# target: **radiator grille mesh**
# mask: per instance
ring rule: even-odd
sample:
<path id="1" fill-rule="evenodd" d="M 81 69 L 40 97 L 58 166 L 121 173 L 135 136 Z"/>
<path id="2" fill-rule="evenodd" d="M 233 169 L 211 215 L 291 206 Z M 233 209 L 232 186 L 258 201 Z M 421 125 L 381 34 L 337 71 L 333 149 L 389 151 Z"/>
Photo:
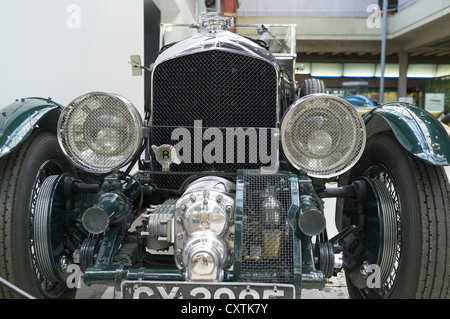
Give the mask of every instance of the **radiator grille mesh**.
<path id="1" fill-rule="evenodd" d="M 263 282 L 293 283 L 294 279 L 293 242 L 293 232 L 288 222 L 288 211 L 292 202 L 289 175 L 280 173 L 267 175 L 259 174 L 255 171 L 247 171 L 244 175 L 244 200 L 242 246 L 242 264 L 241 281 Z M 275 210 L 267 208 L 273 207 L 275 202 L 279 208 L 279 215 L 274 216 Z M 276 199 L 270 198 L 273 194 Z"/>
<path id="2" fill-rule="evenodd" d="M 151 143 L 158 146 L 164 144 L 175 145 L 179 140 L 171 140 L 171 134 L 176 127 L 186 127 L 191 134 L 192 153 L 190 162 L 171 166 L 171 171 L 186 172 L 212 171 L 225 172 L 235 172 L 240 168 L 253 169 L 265 166 L 258 162 L 249 164 L 248 153 L 244 162 L 238 163 L 237 158 L 231 163 L 226 159 L 224 151 L 222 164 L 218 160 L 211 163 L 199 162 L 194 159 L 194 133 L 195 121 L 201 120 L 202 133 L 208 128 L 219 128 L 225 138 L 225 128 L 275 128 L 277 120 L 276 108 L 277 104 L 277 73 L 275 68 L 265 61 L 246 56 L 219 50 L 212 50 L 179 57 L 163 62 L 156 67 L 153 74 L 153 86 Z M 154 180 L 159 188 L 178 189 L 187 175 L 179 175 L 169 178 L 155 175 Z M 155 159 L 152 151 L 152 170 L 158 171 L 162 169 Z M 245 145 L 235 145 L 235 149 L 244 147 L 248 150 L 248 140 Z M 202 145 L 203 149 L 212 140 L 203 140 Z"/>

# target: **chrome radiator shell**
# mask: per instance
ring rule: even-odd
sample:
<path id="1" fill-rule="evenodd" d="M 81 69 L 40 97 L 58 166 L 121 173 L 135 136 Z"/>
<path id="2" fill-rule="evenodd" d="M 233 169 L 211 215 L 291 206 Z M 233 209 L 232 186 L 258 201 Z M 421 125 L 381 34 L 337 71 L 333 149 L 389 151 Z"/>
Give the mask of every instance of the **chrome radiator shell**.
<path id="1" fill-rule="evenodd" d="M 263 128 L 272 129 L 279 126 L 281 117 L 278 85 L 280 68 L 277 61 L 270 53 L 252 41 L 228 31 L 211 33 L 207 32 L 200 33 L 188 39 L 178 42 L 161 53 L 155 62 L 152 73 L 151 114 L 149 121 L 149 131 L 150 145 L 176 144 L 179 140 L 172 140 L 173 128 L 186 128 L 194 138 L 195 122 L 201 120 L 202 132 L 209 128 L 221 129 L 224 137 L 226 128 Z M 238 163 L 236 156 L 232 164 L 224 154 L 223 162 L 204 163 L 206 161 L 199 162 L 193 154 L 198 146 L 191 138 L 192 154 L 190 163 L 183 162 L 179 165 L 172 165 L 170 170 L 176 172 L 193 172 L 212 171 L 233 173 L 240 169 L 257 169 L 263 166 L 260 162 L 250 163 L 247 152 L 245 163 Z M 154 174 L 154 182 L 158 188 L 165 189 L 178 190 L 190 175 L 167 175 L 163 177 Z M 160 171 L 161 168 L 154 155 L 151 151 L 151 171 Z M 200 142 L 202 149 L 211 141 L 204 140 Z M 245 145 L 236 145 L 235 149 L 249 146 L 247 141 Z"/>

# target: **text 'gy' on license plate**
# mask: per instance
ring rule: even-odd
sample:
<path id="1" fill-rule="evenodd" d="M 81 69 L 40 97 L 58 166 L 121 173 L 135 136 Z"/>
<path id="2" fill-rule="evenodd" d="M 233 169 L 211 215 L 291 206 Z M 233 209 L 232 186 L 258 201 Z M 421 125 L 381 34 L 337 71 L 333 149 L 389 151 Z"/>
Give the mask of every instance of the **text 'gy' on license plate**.
<path id="1" fill-rule="evenodd" d="M 216 283 L 182 282 L 176 282 L 136 281 L 124 281 L 121 283 L 122 299 L 291 299 L 295 298 L 295 286 L 286 284 L 246 283 L 232 283 L 220 282 Z"/>

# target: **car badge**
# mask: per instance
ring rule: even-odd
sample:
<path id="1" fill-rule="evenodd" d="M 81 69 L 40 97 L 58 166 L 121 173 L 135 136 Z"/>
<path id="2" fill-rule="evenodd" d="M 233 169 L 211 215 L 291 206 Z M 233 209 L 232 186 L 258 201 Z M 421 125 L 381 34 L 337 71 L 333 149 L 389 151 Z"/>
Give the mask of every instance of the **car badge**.
<path id="1" fill-rule="evenodd" d="M 152 145 L 151 147 L 155 154 L 155 157 L 158 162 L 162 165 L 162 171 L 166 172 L 170 171 L 170 165 L 173 164 L 178 164 L 182 163 L 178 156 L 177 152 L 174 146 L 168 144 L 164 144 L 160 146 Z"/>

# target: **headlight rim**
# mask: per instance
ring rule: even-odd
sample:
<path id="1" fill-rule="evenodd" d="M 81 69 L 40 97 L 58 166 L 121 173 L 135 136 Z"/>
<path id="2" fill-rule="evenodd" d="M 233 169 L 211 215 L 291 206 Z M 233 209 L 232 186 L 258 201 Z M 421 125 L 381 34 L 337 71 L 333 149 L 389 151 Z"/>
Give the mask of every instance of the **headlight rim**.
<path id="1" fill-rule="evenodd" d="M 280 129 L 282 151 L 284 156 L 291 166 L 300 171 L 304 171 L 309 176 L 315 178 L 327 179 L 339 176 L 351 169 L 359 160 L 363 154 L 366 144 L 367 134 L 364 120 L 355 108 L 347 101 L 336 96 L 324 93 L 315 93 L 300 98 L 290 105 L 284 113 L 282 117 Z M 320 98 L 327 98 L 345 104 L 352 114 L 354 118 L 358 120 L 360 128 L 362 129 L 361 146 L 359 151 L 345 167 L 340 169 L 336 169 L 332 172 L 320 173 L 313 171 L 309 171 L 307 168 L 299 166 L 295 160 L 292 157 L 288 149 L 285 138 L 286 127 L 288 124 L 289 116 L 292 116 L 292 113 L 305 102 L 311 99 L 317 99 Z"/>
<path id="2" fill-rule="evenodd" d="M 100 91 L 93 91 L 78 96 L 71 101 L 63 109 L 58 120 L 57 129 L 57 138 L 61 149 L 68 159 L 78 168 L 90 173 L 100 173 L 98 174 L 109 173 L 116 169 L 122 168 L 131 162 L 143 145 L 144 136 L 142 132 L 143 123 L 141 115 L 135 106 L 127 99 L 119 94 Z M 67 137 L 64 133 L 65 131 L 65 125 L 67 125 L 67 118 L 73 110 L 75 103 L 80 103 L 84 100 L 96 95 L 105 96 L 119 100 L 121 104 L 125 106 L 126 110 L 132 119 L 136 133 L 136 137 L 133 144 L 132 149 L 126 159 L 121 161 L 118 165 L 107 167 L 96 167 L 88 163 L 84 160 L 73 154 L 73 150 L 68 150 L 65 145 L 69 145 L 69 141 L 66 141 Z"/>

